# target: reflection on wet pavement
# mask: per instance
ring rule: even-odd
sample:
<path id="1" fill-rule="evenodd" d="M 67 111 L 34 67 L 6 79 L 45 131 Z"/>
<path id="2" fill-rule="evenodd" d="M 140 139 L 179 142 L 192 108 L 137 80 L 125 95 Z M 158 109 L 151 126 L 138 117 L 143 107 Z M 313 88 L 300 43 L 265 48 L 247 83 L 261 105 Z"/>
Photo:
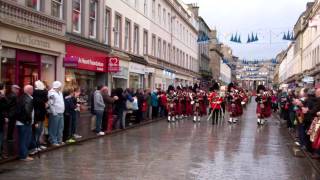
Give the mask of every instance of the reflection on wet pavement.
<path id="1" fill-rule="evenodd" d="M 194 179 L 249 180 L 266 179 L 271 180 L 320 179 L 320 175 L 310 164 L 307 158 L 294 156 L 294 149 L 292 141 L 286 129 L 281 128 L 278 120 L 269 118 L 268 125 L 257 129 L 255 118 L 255 106 L 254 102 L 249 107 L 239 124 L 229 125 L 226 120 L 218 125 L 212 126 L 204 117 L 201 123 L 194 124 L 191 119 L 179 121 L 174 124 L 169 124 L 164 121 L 158 122 L 139 128 L 84 143 L 80 145 L 71 146 L 43 154 L 40 159 L 27 163 L 17 161 L 0 166 L 0 179 L 87 179 L 138 180 L 142 179 L 151 180 L 175 180 Z"/>

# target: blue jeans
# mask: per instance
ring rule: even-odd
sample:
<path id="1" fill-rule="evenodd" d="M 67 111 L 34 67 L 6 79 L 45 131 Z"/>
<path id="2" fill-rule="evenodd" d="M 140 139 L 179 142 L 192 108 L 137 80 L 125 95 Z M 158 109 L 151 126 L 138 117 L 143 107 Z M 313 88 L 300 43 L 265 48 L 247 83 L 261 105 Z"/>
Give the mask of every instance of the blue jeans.
<path id="1" fill-rule="evenodd" d="M 64 118 L 63 114 L 59 114 L 55 115 L 51 114 L 49 116 L 49 142 L 52 144 L 57 144 L 62 143 L 63 132 L 64 126 Z"/>
<path id="2" fill-rule="evenodd" d="M 19 125 L 18 127 L 17 125 L 19 140 L 19 157 L 20 159 L 24 159 L 28 157 L 28 152 L 31 141 L 32 131 L 32 126 L 30 125 Z"/>
<path id="3" fill-rule="evenodd" d="M 101 132 L 101 128 L 102 120 L 104 112 L 103 110 L 101 111 L 97 110 L 95 111 L 96 115 L 96 131 L 97 133 Z"/>
<path id="4" fill-rule="evenodd" d="M 306 148 L 307 144 L 307 140 L 306 137 L 307 139 L 306 129 L 304 124 L 299 124 L 298 127 L 299 138 L 299 142 L 301 146 L 305 146 Z"/>
<path id="5" fill-rule="evenodd" d="M 38 122 L 38 127 L 36 128 L 34 128 L 33 137 L 31 137 L 32 141 L 31 139 L 31 144 L 30 148 L 33 149 L 40 145 L 40 139 L 43 129 L 43 122 Z"/>

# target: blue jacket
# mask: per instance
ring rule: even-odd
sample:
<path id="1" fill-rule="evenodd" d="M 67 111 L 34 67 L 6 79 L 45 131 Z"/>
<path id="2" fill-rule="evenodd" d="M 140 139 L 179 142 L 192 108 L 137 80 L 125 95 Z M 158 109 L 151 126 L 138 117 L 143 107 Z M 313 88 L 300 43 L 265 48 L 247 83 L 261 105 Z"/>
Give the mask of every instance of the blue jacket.
<path id="1" fill-rule="evenodd" d="M 158 97 L 156 93 L 154 91 L 151 95 L 151 104 L 153 107 L 157 107 L 159 104 Z"/>

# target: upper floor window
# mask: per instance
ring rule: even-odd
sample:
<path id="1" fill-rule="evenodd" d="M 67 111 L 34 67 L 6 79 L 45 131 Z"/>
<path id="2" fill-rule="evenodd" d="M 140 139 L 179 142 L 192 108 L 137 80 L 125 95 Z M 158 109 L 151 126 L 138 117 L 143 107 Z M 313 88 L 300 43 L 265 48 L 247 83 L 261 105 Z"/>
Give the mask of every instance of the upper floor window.
<path id="1" fill-rule="evenodd" d="M 156 15 L 155 14 L 156 3 L 155 0 L 152 0 L 152 17 L 154 20 Z"/>
<path id="2" fill-rule="evenodd" d="M 170 31 L 171 29 L 171 16 L 169 12 L 168 14 L 168 27 Z"/>
<path id="3" fill-rule="evenodd" d="M 130 38 L 131 30 L 131 25 L 130 21 L 126 20 L 125 25 L 125 38 L 124 36 L 125 40 L 125 44 L 123 45 L 125 45 L 124 49 L 127 51 L 131 50 L 130 49 L 130 42 L 131 36 Z"/>
<path id="4" fill-rule="evenodd" d="M 144 13 L 147 17 L 148 13 L 148 0 L 144 0 Z"/>
<path id="5" fill-rule="evenodd" d="M 163 7 L 163 22 L 166 27 L 166 11 Z"/>
<path id="6" fill-rule="evenodd" d="M 167 51 L 167 45 L 165 41 L 163 41 L 163 49 L 162 58 L 165 59 L 166 59 Z"/>
<path id="7" fill-rule="evenodd" d="M 161 48 L 162 44 L 161 43 L 161 39 L 158 39 L 158 58 L 161 58 Z"/>
<path id="8" fill-rule="evenodd" d="M 120 38 L 121 32 L 121 16 L 117 15 L 115 17 L 114 33 L 114 46 L 120 48 L 120 40 L 121 36 Z"/>
<path id="9" fill-rule="evenodd" d="M 134 53 L 136 54 L 139 54 L 139 28 L 136 24 L 134 27 L 134 31 L 133 44 L 134 48 L 133 46 L 134 49 Z"/>
<path id="10" fill-rule="evenodd" d="M 155 56 L 156 56 L 156 39 L 155 35 L 152 35 L 152 55 Z"/>
<path id="11" fill-rule="evenodd" d="M 90 6 L 89 13 L 89 35 L 91 38 L 95 38 L 96 37 L 97 21 L 96 22 L 97 16 L 97 0 L 90 0 L 90 3 L 89 8 Z"/>
<path id="12" fill-rule="evenodd" d="M 158 4 L 158 19 L 159 25 L 161 22 L 161 6 L 162 5 Z"/>
<path id="13" fill-rule="evenodd" d="M 35 10 L 40 11 L 40 6 L 41 8 L 40 4 L 40 0 L 27 0 L 27 6 L 34 9 Z"/>
<path id="14" fill-rule="evenodd" d="M 105 22 L 104 27 L 105 25 L 105 42 L 106 44 L 110 44 L 110 42 L 111 29 L 110 25 L 111 25 L 110 23 L 111 17 L 110 10 L 106 9 L 105 14 Z"/>
<path id="15" fill-rule="evenodd" d="M 148 32 L 146 31 L 144 31 L 143 38 L 143 53 L 144 55 L 148 54 Z"/>
<path id="16" fill-rule="evenodd" d="M 63 0 L 52 0 L 51 7 L 51 15 L 56 17 L 62 19 L 62 12 L 63 4 Z"/>
<path id="17" fill-rule="evenodd" d="M 72 3 L 73 12 L 72 13 L 72 19 L 73 31 L 79 33 L 81 32 L 81 0 L 73 0 Z"/>
<path id="18" fill-rule="evenodd" d="M 135 9 L 136 7 L 137 9 L 139 5 L 139 1 L 138 3 L 139 0 L 134 0 Z"/>

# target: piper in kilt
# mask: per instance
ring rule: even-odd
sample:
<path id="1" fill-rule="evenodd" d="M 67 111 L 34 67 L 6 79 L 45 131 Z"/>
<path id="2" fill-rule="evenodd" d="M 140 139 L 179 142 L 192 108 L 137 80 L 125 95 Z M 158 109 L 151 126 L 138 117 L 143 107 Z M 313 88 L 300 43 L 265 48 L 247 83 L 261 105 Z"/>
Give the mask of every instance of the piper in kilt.
<path id="1" fill-rule="evenodd" d="M 238 119 L 237 119 L 241 114 L 242 111 L 241 100 L 238 90 L 237 90 L 235 85 L 232 83 L 231 82 L 228 86 L 228 93 L 227 97 L 228 103 L 228 111 L 230 116 L 229 123 L 236 123 Z"/>
<path id="2" fill-rule="evenodd" d="M 266 89 L 263 85 L 259 85 L 257 89 L 257 98 L 256 96 L 257 107 L 256 111 L 257 115 L 257 124 L 260 125 L 264 125 L 265 121 L 265 119 L 271 116 L 271 97 Z"/>
<path id="3" fill-rule="evenodd" d="M 175 111 L 176 106 L 175 102 L 177 97 L 176 98 L 176 94 L 173 86 L 169 86 L 167 92 L 167 103 L 168 101 L 167 105 L 168 117 L 168 122 L 175 122 L 175 115 L 176 109 Z"/>

